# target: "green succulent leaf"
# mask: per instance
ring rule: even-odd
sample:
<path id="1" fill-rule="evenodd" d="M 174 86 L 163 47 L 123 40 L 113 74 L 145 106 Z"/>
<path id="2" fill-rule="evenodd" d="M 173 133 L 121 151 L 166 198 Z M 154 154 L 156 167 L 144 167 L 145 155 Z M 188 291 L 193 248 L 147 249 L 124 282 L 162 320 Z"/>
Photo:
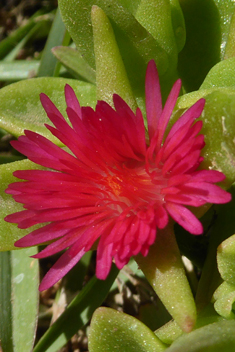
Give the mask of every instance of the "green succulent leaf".
<path id="1" fill-rule="evenodd" d="M 183 109 L 187 108 L 196 102 L 200 98 L 204 97 L 206 100 L 206 104 L 201 118 L 203 122 L 203 127 L 201 132 L 205 135 L 205 141 L 206 145 L 202 152 L 202 156 L 205 158 L 200 168 L 212 168 L 223 172 L 226 176 L 226 180 L 225 184 L 228 189 L 235 180 L 235 170 L 234 166 L 235 160 L 235 139 L 234 141 L 235 129 L 234 119 L 235 113 L 235 88 L 229 88 L 225 87 L 219 88 L 215 87 L 213 88 L 201 89 L 198 91 L 180 97 L 177 103 L 177 108 Z M 181 111 L 177 111 L 171 122 L 175 121 L 182 113 L 182 109 Z"/>
<path id="2" fill-rule="evenodd" d="M 14 201 L 14 199 L 9 195 L 5 193 L 5 189 L 8 187 L 9 183 L 20 181 L 11 174 L 16 170 L 31 169 L 38 169 L 41 167 L 26 159 L 21 161 L 0 165 L 0 213 L 0 251 L 4 251 L 16 249 L 14 246 L 15 241 L 27 234 L 29 230 L 18 229 L 17 225 L 5 222 L 4 219 L 6 216 L 12 213 L 22 211 L 23 209 L 22 205 Z M 36 226 L 31 228 L 33 229 L 37 228 Z"/>
<path id="3" fill-rule="evenodd" d="M 186 38 L 186 34 L 184 17 L 180 4 L 181 3 L 177 0 L 170 0 L 171 11 L 172 25 L 172 29 L 173 29 L 176 42 L 178 51 L 179 52 L 182 50 L 185 44 Z"/>
<path id="4" fill-rule="evenodd" d="M 210 94 L 214 92 L 228 93 L 232 93 L 235 89 L 235 58 L 229 58 L 231 59 L 224 60 L 216 64 L 211 68 L 200 87 L 200 89 L 190 93 L 182 95 L 177 102 L 177 107 L 182 109 L 187 108 L 194 104 L 198 100 L 201 98 L 206 98 Z"/>
<path id="5" fill-rule="evenodd" d="M 230 189 L 232 197 L 232 201 L 226 204 L 218 205 L 214 206 L 214 212 L 215 216 L 214 220 L 211 225 L 209 231 L 209 246 L 205 263 L 202 272 L 197 291 L 196 298 L 197 306 L 200 310 L 207 305 L 211 300 L 214 293 L 217 288 L 221 283 L 221 278 L 220 274 L 218 270 L 218 265 L 216 259 L 217 249 L 220 244 L 235 233 L 235 219 L 234 215 L 235 201 L 235 189 L 234 184 Z M 221 296 L 215 297 L 214 295 L 214 299 L 221 298 Z M 227 294 L 228 292 L 224 292 Z"/>
<path id="6" fill-rule="evenodd" d="M 147 30 L 139 23 L 128 9 L 120 3 L 115 0 L 110 1 L 104 0 L 99 0 L 94 3 L 103 10 L 110 20 L 114 33 L 127 73 L 133 91 L 137 97 L 144 97 L 144 82 L 146 66 L 149 60 L 154 58 L 158 67 L 159 73 L 162 77 L 169 67 L 169 62 L 167 53 Z M 59 5 L 64 22 L 68 30 L 76 45 L 77 49 L 93 69 L 95 67 L 95 59 L 93 37 L 91 22 L 91 9 L 94 4 L 91 0 L 81 2 L 77 0 L 59 0 Z"/>
<path id="7" fill-rule="evenodd" d="M 214 307 L 218 314 L 227 319 L 235 319 L 234 309 L 235 297 L 235 285 L 230 283 L 226 281 L 224 281 L 217 289 L 214 294 L 213 296 L 213 300 L 215 300 Z"/>
<path id="8" fill-rule="evenodd" d="M 48 77 L 46 78 L 37 78 L 23 81 L 12 84 L 5 87 L 0 90 L 0 127 L 13 135 L 13 136 L 18 137 L 24 133 L 25 128 L 43 135 L 58 145 L 61 145 L 61 142 L 54 138 L 48 130 L 44 127 L 44 123 L 48 123 L 49 120 L 40 102 L 39 96 L 41 92 L 47 94 L 60 111 L 66 116 L 65 109 L 64 87 L 67 84 L 71 85 L 75 92 L 82 106 L 86 105 L 95 106 L 96 100 L 96 90 L 94 85 L 87 83 L 69 79 Z"/>
<path id="9" fill-rule="evenodd" d="M 209 71 L 213 66 L 224 58 L 224 53 L 230 29 L 231 20 L 235 7 L 234 1 L 228 0 L 223 1 L 217 0 L 208 1 L 200 0 L 196 1 L 194 0 L 179 0 L 183 13 L 185 21 L 187 37 L 185 46 L 179 56 L 179 63 L 178 67 L 180 75 L 183 80 L 184 87 L 187 92 L 197 90 L 200 86 Z"/>
<path id="10" fill-rule="evenodd" d="M 113 94 L 115 93 L 123 98 L 131 109 L 135 111 L 137 106 L 126 72 L 115 38 L 110 22 L 102 9 L 97 6 L 93 6 L 91 12 L 92 24 L 94 39 L 94 46 L 96 65 L 96 74 L 97 98 L 105 101 L 111 105 L 113 105 Z"/>
<path id="11" fill-rule="evenodd" d="M 224 320 L 211 324 L 207 325 L 192 332 L 184 335 L 178 338 L 165 352 L 209 352 L 207 351 L 216 352 L 232 352 L 235 348 L 235 336 L 234 332 L 235 328 L 235 320 L 228 321 Z"/>
<path id="12" fill-rule="evenodd" d="M 220 62 L 213 67 L 211 68 L 200 88 L 200 90 L 203 89 L 207 89 L 219 87 L 228 87 L 235 88 L 235 57 L 228 59 Z"/>
<path id="13" fill-rule="evenodd" d="M 230 284 L 235 285 L 235 235 L 233 235 L 227 239 L 220 244 L 218 248 L 217 255 L 218 268 L 222 278 L 230 283 Z M 235 228 L 234 231 L 235 233 Z"/>
<path id="14" fill-rule="evenodd" d="M 182 335 L 183 335 L 183 332 L 178 325 L 175 320 L 172 320 L 167 323 L 154 332 L 159 339 L 165 343 L 169 345 L 170 345 Z M 208 305 L 202 310 L 198 313 L 198 318 L 195 327 L 197 329 L 207 325 L 210 324 L 224 320 L 221 316 L 217 314 L 212 303 Z"/>
<path id="15" fill-rule="evenodd" d="M 225 49 L 224 54 L 224 58 L 226 59 L 235 56 L 235 11 L 234 11 L 232 16 L 231 19 L 228 36 L 227 35 L 227 40 L 224 40 L 226 44 L 227 45 L 223 48 Z"/>
<path id="16" fill-rule="evenodd" d="M 171 10 L 171 6 L 169 1 L 156 0 L 142 0 L 139 5 L 135 15 L 136 18 L 142 26 L 148 30 L 148 31 L 156 40 L 164 50 L 168 53 L 169 65 L 170 70 L 175 71 L 177 64 L 177 46 L 172 26 Z"/>
<path id="17" fill-rule="evenodd" d="M 166 53 L 156 42 L 146 29 L 142 27 L 130 12 L 126 8 L 116 1 L 99 0 L 95 2 L 106 14 L 115 25 L 114 27 L 114 31 L 118 44 L 121 40 L 120 50 L 122 55 L 126 60 L 129 55 L 129 66 L 135 54 L 135 68 L 137 68 L 140 60 L 139 55 L 140 55 L 146 64 L 151 58 L 156 58 L 159 67 L 159 71 L 162 73 L 167 69 L 167 63 L 163 61 L 166 59 Z M 77 0 L 59 0 L 59 5 L 64 22 L 78 49 L 84 56 L 92 67 L 95 67 L 93 40 L 91 25 L 91 9 L 94 3 L 92 1 L 88 0 L 81 2 Z M 126 44 L 132 45 L 127 54 L 123 51 L 127 49 Z M 135 47 L 135 53 L 133 51 Z"/>
<path id="18" fill-rule="evenodd" d="M 53 53 L 56 57 L 68 70 L 72 74 L 78 79 L 83 80 L 85 80 L 91 83 L 95 84 L 96 79 L 95 78 L 95 70 L 91 68 L 78 51 L 72 48 L 64 46 L 57 46 L 52 49 Z"/>
<path id="19" fill-rule="evenodd" d="M 235 180 L 235 170 L 234 166 L 235 160 L 235 139 L 234 141 L 235 129 L 234 119 L 235 113 L 235 91 L 233 90 L 226 92 L 216 91 L 207 96 L 205 108 L 202 115 L 203 125 L 202 132 L 205 136 L 205 141 L 206 145 L 203 150 L 203 154 L 204 160 L 201 166 L 203 168 L 213 168 L 222 171 L 226 176 L 226 186 L 229 187 Z"/>
<path id="20" fill-rule="evenodd" d="M 221 40 L 220 51 L 221 60 L 232 56 L 232 48 L 230 47 L 232 38 L 234 34 L 234 18 L 235 6 L 234 1 L 229 0 L 225 0 L 221 2 L 220 0 L 214 0 L 215 5 L 216 5 L 220 20 L 219 22 L 220 28 L 220 36 Z"/>
<path id="21" fill-rule="evenodd" d="M 148 327 L 135 318 L 128 315 L 109 308 L 102 307 L 97 309 L 92 318 L 89 336 L 89 352 L 98 352 L 100 351 L 111 352 L 115 351 L 120 352 L 157 352 L 164 351 L 166 347 L 154 334 Z"/>

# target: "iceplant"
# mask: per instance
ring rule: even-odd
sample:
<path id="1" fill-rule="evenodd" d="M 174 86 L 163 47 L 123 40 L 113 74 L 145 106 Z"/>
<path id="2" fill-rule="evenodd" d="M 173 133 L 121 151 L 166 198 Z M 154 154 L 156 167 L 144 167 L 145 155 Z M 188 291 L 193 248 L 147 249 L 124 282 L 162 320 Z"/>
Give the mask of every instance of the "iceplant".
<path id="1" fill-rule="evenodd" d="M 19 228 L 25 229 L 39 223 L 49 223 L 33 231 L 16 242 L 16 247 L 26 247 L 51 242 L 34 258 L 43 258 L 67 249 L 42 280 L 39 290 L 45 290 L 62 278 L 97 241 L 96 276 L 100 279 L 105 279 L 109 273 L 113 259 L 118 268 L 122 269 L 131 257 L 140 253 L 147 257 L 150 246 L 156 241 L 157 229 L 166 228 L 170 217 L 192 234 L 198 235 L 203 232 L 203 226 L 187 206 L 199 207 L 207 203 L 225 203 L 230 201 L 231 195 L 214 183 L 224 181 L 224 174 L 214 170 L 197 170 L 203 159 L 200 154 L 204 146 L 204 136 L 200 133 L 203 122 L 194 120 L 200 117 L 206 100 L 200 99 L 181 116 L 166 135 L 166 130 L 181 88 L 181 80 L 176 80 L 163 109 L 158 74 L 153 60 L 148 63 L 146 78 L 146 93 L 147 137 L 142 113 L 138 107 L 134 113 L 119 95 L 113 95 L 114 109 L 103 101 L 98 101 L 95 111 L 90 107 L 81 107 L 71 87 L 67 85 L 65 91 L 69 124 L 51 101 L 45 94 L 41 94 L 41 102 L 54 127 L 46 124 L 47 129 L 71 151 L 64 150 L 39 134 L 26 130 L 24 135 L 12 142 L 12 146 L 35 163 L 45 167 L 45 170 L 19 170 L 14 172 L 14 176 L 24 181 L 10 184 L 6 191 L 14 197 L 15 201 L 23 204 L 25 210 L 7 216 L 5 220 L 12 223 L 17 223 Z"/>

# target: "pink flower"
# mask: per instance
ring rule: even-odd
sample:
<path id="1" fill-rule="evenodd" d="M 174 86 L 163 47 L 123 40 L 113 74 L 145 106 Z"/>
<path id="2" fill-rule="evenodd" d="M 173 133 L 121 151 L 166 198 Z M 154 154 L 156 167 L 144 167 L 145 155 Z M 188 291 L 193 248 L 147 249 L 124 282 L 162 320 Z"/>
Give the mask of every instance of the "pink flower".
<path id="1" fill-rule="evenodd" d="M 26 130 L 25 135 L 12 142 L 13 147 L 25 155 L 32 161 L 46 168 L 45 170 L 21 170 L 14 172 L 14 176 L 25 181 L 10 184 L 6 192 L 13 195 L 15 201 L 23 204 L 25 210 L 5 217 L 6 221 L 18 224 L 19 228 L 26 229 L 36 224 L 47 223 L 42 227 L 33 231 L 15 243 L 19 248 L 52 242 L 34 258 L 44 258 L 66 249 L 60 258 L 45 276 L 40 286 L 40 290 L 46 289 L 63 277 L 98 240 L 96 274 L 99 279 L 105 279 L 109 273 L 113 257 L 119 270 L 128 262 L 130 257 L 141 253 L 145 257 L 156 238 L 157 228 L 162 229 L 167 225 L 170 216 L 185 229 L 195 235 L 203 233 L 203 228 L 200 222 L 186 206 L 198 207 L 206 203 L 225 203 L 230 201 L 231 195 L 213 183 L 222 181 L 225 177 L 221 172 L 210 170 L 196 171 L 202 160 L 200 153 L 205 144 L 203 135 L 198 134 L 202 127 L 202 121 L 194 121 L 201 115 L 205 102 L 202 98 L 185 112 L 173 126 L 168 134 L 165 133 L 181 87 L 180 80 L 176 81 L 162 110 L 162 105 L 158 74 L 154 61 L 150 61 L 146 72 L 146 107 L 148 127 L 147 139 L 141 110 L 137 109 L 136 115 L 118 95 L 113 96 L 115 110 L 103 101 L 97 102 L 96 111 L 89 107 L 81 107 L 71 87 L 67 85 L 65 91 L 69 124 L 46 95 L 41 94 L 41 102 L 49 118 L 55 127 L 45 125 L 70 151 L 62 149 L 39 134 Z"/>

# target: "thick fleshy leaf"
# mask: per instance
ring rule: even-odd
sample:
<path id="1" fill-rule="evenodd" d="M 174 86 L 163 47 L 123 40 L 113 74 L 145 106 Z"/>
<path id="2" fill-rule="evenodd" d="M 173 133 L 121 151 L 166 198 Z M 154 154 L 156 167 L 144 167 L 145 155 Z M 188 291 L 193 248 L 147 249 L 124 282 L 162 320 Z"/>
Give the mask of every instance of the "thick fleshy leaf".
<path id="1" fill-rule="evenodd" d="M 0 90 L 0 127 L 10 133 L 17 137 L 23 134 L 25 129 L 37 132 L 43 135 L 57 144 L 62 145 L 43 125 L 44 123 L 48 123 L 48 118 L 39 100 L 39 94 L 43 92 L 48 95 L 62 113 L 66 116 L 65 109 L 64 88 L 66 84 L 71 85 L 77 95 L 81 105 L 84 106 L 89 105 L 94 107 L 96 102 L 96 93 L 94 85 L 87 83 L 69 79 L 48 77 L 46 78 L 36 78 L 15 83 L 5 87 Z"/>
<path id="2" fill-rule="evenodd" d="M 224 53 L 229 32 L 231 19 L 235 8 L 234 2 L 230 0 L 226 0 L 222 1 L 218 0 L 208 1 L 201 0 L 197 1 L 191 0 L 186 1 L 180 0 L 180 4 L 184 15 L 186 28 L 187 37 L 185 46 L 179 56 L 179 73 L 183 80 L 184 88 L 188 91 L 197 90 L 202 83 L 209 70 L 224 57 Z"/>
<path id="3" fill-rule="evenodd" d="M 110 1 L 104 0 L 98 0 L 95 4 L 103 10 L 109 18 L 111 22 L 116 40 L 133 90 L 136 96 L 144 96 L 144 79 L 147 62 L 151 59 L 155 59 L 160 75 L 161 76 L 166 72 L 169 67 L 168 57 L 166 52 L 157 42 L 153 37 L 135 18 L 127 8 L 123 6 L 115 0 Z M 92 29 L 91 24 L 91 9 L 94 4 L 91 0 L 87 0 L 82 2 L 77 0 L 59 0 L 59 5 L 63 19 L 68 30 L 75 43 L 78 50 L 84 57 L 91 67 L 95 69 L 95 60 Z"/>
<path id="4" fill-rule="evenodd" d="M 218 268 L 222 278 L 229 283 L 233 285 L 235 285 L 235 235 L 233 235 L 221 243 L 218 248 L 217 255 Z"/>
<path id="5" fill-rule="evenodd" d="M 186 36 L 184 19 L 182 11 L 178 0 L 170 0 L 171 11 L 171 15 L 172 23 L 168 23 L 167 31 L 171 30 L 171 26 L 172 27 L 177 45 L 178 51 L 179 52 L 181 51 L 185 43 Z M 138 11 L 138 7 L 142 5 L 140 0 L 136 0 L 132 1 L 128 0 L 119 0 L 120 4 L 127 9 L 135 16 Z M 156 27 L 160 28 L 159 27 L 160 22 L 157 21 L 153 21 L 154 16 L 150 16 L 152 21 L 151 25 L 156 32 Z M 155 6 L 159 9 L 161 5 L 165 6 L 169 6 L 169 1 L 167 1 L 160 3 L 159 1 Z M 162 16 L 166 18 L 167 14 L 162 12 Z M 146 14 L 146 18 L 148 18 L 147 12 Z M 168 48 L 168 50 L 172 50 L 172 48 Z M 166 40 L 164 44 L 165 46 L 167 41 Z M 163 37 L 165 37 L 165 33 L 164 32 Z M 159 31 L 162 31 L 161 27 Z M 160 21 L 163 19 L 161 17 Z M 166 26 L 166 23 L 163 25 Z M 172 40 L 172 38 L 169 39 Z"/>
<path id="6" fill-rule="evenodd" d="M 227 94 L 235 92 L 235 89 L 231 88 L 222 88 L 214 87 L 212 88 L 202 89 L 180 96 L 177 101 L 176 108 L 181 109 L 187 109 L 198 101 L 198 100 L 202 98 L 206 99 L 209 94 L 216 92 L 221 92 Z M 176 119 L 183 113 L 181 112 L 176 110 L 175 120 Z"/>
<path id="7" fill-rule="evenodd" d="M 142 27 L 130 12 L 126 8 L 116 1 L 96 0 L 96 5 L 100 7 L 112 21 L 116 23 L 114 31 L 117 41 L 123 41 L 120 47 L 121 55 L 126 48 L 128 41 L 132 48 L 129 48 L 128 53 L 130 55 L 129 60 L 132 60 L 132 57 L 135 53 L 135 69 L 139 64 L 139 54 L 146 63 L 152 58 L 157 59 L 157 63 L 159 67 L 159 71 L 162 75 L 167 67 L 167 62 L 163 63 L 166 58 L 166 53 L 156 42 L 153 37 L 149 34 L 147 30 Z M 90 0 L 87 0 L 82 3 L 77 0 L 59 0 L 59 5 L 64 22 L 78 49 L 84 56 L 92 67 L 95 67 L 94 52 L 91 25 L 91 9 L 94 3 Z M 127 53 L 124 53 L 123 57 L 127 59 Z M 129 61 L 129 65 L 134 63 L 133 61 Z M 131 51 L 135 48 L 136 52 Z"/>
<path id="8" fill-rule="evenodd" d="M 135 15 L 136 18 L 143 27 L 147 29 L 150 34 L 154 37 L 161 47 L 165 49 L 168 54 L 169 64 L 172 71 L 176 70 L 177 62 L 177 47 L 172 26 L 171 9 L 170 1 L 154 0 L 142 0 L 139 5 Z"/>
<path id="9" fill-rule="evenodd" d="M 174 236 L 173 229 L 168 225 L 164 230 L 158 231 L 156 241 L 150 248 L 148 255 L 145 257 L 138 255 L 135 259 L 148 280 L 166 308 L 183 331 L 187 332 L 191 331 L 195 324 L 196 320 L 196 308 L 190 287 L 187 279 L 179 250 Z M 171 295 L 173 291 L 175 295 Z"/>
<path id="10" fill-rule="evenodd" d="M 224 60 L 214 65 L 210 70 L 201 85 L 199 90 L 197 90 L 191 93 L 185 94 L 180 97 L 177 102 L 177 108 L 183 109 L 188 108 L 201 98 L 206 98 L 210 94 L 214 92 L 218 92 L 225 93 L 229 94 L 234 92 L 235 82 L 235 74 L 234 76 L 235 68 L 235 58 L 229 58 L 231 59 Z"/>
<path id="11" fill-rule="evenodd" d="M 224 59 L 228 57 L 229 44 L 229 40 L 231 40 L 230 34 L 231 35 L 233 35 L 233 25 L 234 27 L 233 20 L 235 10 L 235 6 L 234 1 L 228 0 L 226 0 L 222 2 L 219 0 L 214 0 L 215 5 L 217 9 L 219 16 L 220 23 L 221 37 L 220 53 L 221 59 Z"/>
<path id="12" fill-rule="evenodd" d="M 206 145 L 203 150 L 202 155 L 204 158 L 201 168 L 209 169 L 212 168 L 221 171 L 225 174 L 227 187 L 229 187 L 235 180 L 235 170 L 234 166 L 235 160 L 235 139 L 234 141 L 235 129 L 234 119 L 235 113 L 235 105 L 234 103 L 235 95 L 234 91 L 224 93 L 217 91 L 207 96 L 205 108 L 202 115 L 203 127 L 201 131 L 205 136 L 205 141 Z"/>
<path id="13" fill-rule="evenodd" d="M 148 327 L 135 318 L 128 315 L 109 308 L 102 307 L 97 309 L 92 318 L 89 336 L 89 352 L 98 352 L 100 351 L 111 352 L 115 351 L 120 352 L 157 352 L 164 351 L 166 347 L 154 334 Z"/>
<path id="14" fill-rule="evenodd" d="M 225 174 L 226 178 L 225 184 L 228 188 L 235 180 L 235 170 L 234 166 L 235 158 L 235 139 L 234 141 L 235 129 L 234 119 L 235 113 L 235 106 L 234 102 L 235 96 L 235 92 L 234 88 L 229 88 L 225 87 L 219 88 L 215 87 L 200 90 L 183 96 L 178 100 L 177 105 L 178 108 L 187 108 L 197 101 L 199 98 L 204 97 L 206 100 L 206 104 L 201 118 L 203 122 L 202 134 L 204 134 L 206 146 L 203 148 L 202 153 L 204 160 L 200 167 L 206 169 L 210 168 L 221 171 Z M 172 120 L 172 122 L 183 112 L 178 110 Z M 222 79 L 221 86 L 223 83 Z"/>
<path id="15" fill-rule="evenodd" d="M 234 88 L 235 84 L 235 57 L 228 59 L 220 62 L 213 67 L 211 69 L 207 75 L 200 88 L 200 90 L 203 89 L 207 89 L 219 87 L 229 87 Z"/>
<path id="16" fill-rule="evenodd" d="M 84 79 L 89 82 L 94 83 L 95 83 L 95 73 L 94 69 L 91 68 L 78 51 L 72 48 L 63 46 L 57 46 L 59 47 L 54 47 L 52 50 L 53 53 L 62 64 L 67 68 L 69 72 L 79 79 Z"/>
<path id="17" fill-rule="evenodd" d="M 234 335 L 235 327 L 235 320 L 228 321 L 224 320 L 219 322 L 207 325 L 192 332 L 184 335 L 178 338 L 165 352 L 202 352 L 206 351 L 221 352 L 230 352 L 235 350 L 235 333 Z"/>
<path id="18" fill-rule="evenodd" d="M 235 16 L 235 9 L 231 18 L 230 24 L 229 29 L 229 30 L 225 43 L 226 41 L 226 45 L 225 48 L 222 49 L 226 50 L 224 52 L 224 58 L 227 59 L 233 57 L 234 57 L 235 53 Z"/>
<path id="19" fill-rule="evenodd" d="M 163 342 L 169 345 L 171 345 L 173 342 L 174 341 L 183 334 L 183 332 L 182 330 L 176 322 L 175 320 L 172 320 L 170 321 L 155 331 L 154 332 L 159 339 Z"/>
<path id="20" fill-rule="evenodd" d="M 88 322 L 95 309 L 101 305 L 108 293 L 118 273 L 118 270 L 114 264 L 106 281 L 98 280 L 95 276 L 91 279 L 77 296 L 72 301 L 67 308 L 55 322 L 47 331 L 39 341 L 32 352 L 57 352 L 74 334 Z"/>
<path id="21" fill-rule="evenodd" d="M 175 39 L 177 46 L 178 52 L 180 52 L 183 48 L 185 44 L 186 38 L 186 34 L 184 16 L 180 5 L 180 1 L 176 0 L 170 0 L 171 10 L 172 26 L 173 32 L 174 30 Z"/>
<path id="22" fill-rule="evenodd" d="M 160 73 L 161 85 L 161 89 L 163 101 L 165 101 L 170 91 L 173 84 L 179 76 L 177 71 L 179 44 L 180 50 L 184 45 L 184 41 L 185 37 L 180 39 L 180 43 L 177 43 L 176 36 L 178 29 L 185 35 L 185 29 L 183 17 L 178 1 L 146 0 L 141 0 L 135 14 L 136 18 L 144 28 L 146 28 L 150 34 L 154 37 L 161 47 L 167 52 L 169 64 L 166 72 L 162 78 Z M 174 30 L 173 27 L 173 21 L 174 25 Z"/>
<path id="23" fill-rule="evenodd" d="M 94 47 L 96 66 L 97 99 L 105 101 L 111 105 L 113 105 L 113 94 L 117 94 L 122 97 L 131 109 L 135 111 L 137 106 L 126 72 L 115 38 L 110 22 L 102 9 L 97 6 L 93 6 L 91 13 L 93 33 L 94 43 Z"/>
<path id="24" fill-rule="evenodd" d="M 235 232 L 235 219 L 234 215 L 235 201 L 235 189 L 233 185 L 230 190 L 232 195 L 232 199 L 230 203 L 222 205 L 216 205 L 214 212 L 214 218 L 211 223 L 209 227 L 209 246 L 207 252 L 207 257 L 205 262 L 203 268 L 197 291 L 196 298 L 197 305 L 198 309 L 201 309 L 211 302 L 212 296 L 217 288 L 221 282 L 221 277 L 218 270 L 218 265 L 216 261 L 216 255 L 218 246 L 226 239 L 233 235 Z"/>
<path id="25" fill-rule="evenodd" d="M 38 286 L 39 280 L 38 261 L 29 257 L 35 250 L 35 248 L 22 249 L 22 250 L 0 253 L 0 284 L 1 288 L 0 293 L 0 313 L 1 317 L 0 332 L 1 345 L 4 351 L 11 352 L 19 352 L 23 351 L 28 352 L 32 351 L 36 330 L 38 303 Z"/>
<path id="26" fill-rule="evenodd" d="M 214 307 L 218 314 L 222 316 L 227 319 L 234 319 L 235 317 L 235 313 L 233 308 L 235 301 L 235 285 L 230 283 L 226 281 L 224 281 L 217 289 L 214 294 L 213 296 L 213 300 L 215 300 Z"/>
<path id="27" fill-rule="evenodd" d="M 1 196 L 0 209 L 0 251 L 5 251 L 15 249 L 14 245 L 15 241 L 26 235 L 30 231 L 19 229 L 16 224 L 11 224 L 4 221 L 5 216 L 15 212 L 22 211 L 23 209 L 21 204 L 15 202 L 13 198 L 5 193 L 5 189 L 9 186 L 7 185 L 18 180 L 12 174 L 15 170 L 19 170 L 40 168 L 40 166 L 36 166 L 35 164 L 28 160 L 21 160 L 23 161 L 18 161 L 8 164 L 4 164 L 0 166 L 0 192 Z M 36 226 L 33 228 L 37 228 Z"/>
<path id="28" fill-rule="evenodd" d="M 174 320 L 172 320 L 167 323 L 154 332 L 159 339 L 165 343 L 169 345 L 170 345 L 182 335 L 183 335 L 183 332 L 178 325 Z M 217 314 L 214 308 L 214 305 L 210 303 L 210 304 L 206 306 L 203 310 L 201 310 L 198 314 L 197 323 L 196 321 L 195 329 L 201 328 L 201 327 L 224 320 L 221 316 Z"/>

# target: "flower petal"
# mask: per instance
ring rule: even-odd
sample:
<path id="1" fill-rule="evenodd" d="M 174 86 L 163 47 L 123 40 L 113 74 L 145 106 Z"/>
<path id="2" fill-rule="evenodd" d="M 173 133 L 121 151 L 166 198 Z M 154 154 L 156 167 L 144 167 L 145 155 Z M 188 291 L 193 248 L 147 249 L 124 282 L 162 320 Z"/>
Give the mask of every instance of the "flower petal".
<path id="1" fill-rule="evenodd" d="M 149 139 L 151 140 L 154 135 L 157 128 L 158 122 L 162 113 L 162 102 L 160 86 L 158 73 L 157 70 L 154 60 L 151 60 L 148 64 L 146 72 L 145 86 L 146 106 L 146 112 L 148 124 Z"/>
<path id="2" fill-rule="evenodd" d="M 191 233 L 192 234 L 199 235 L 203 233 L 203 228 L 201 222 L 192 214 L 193 213 L 183 206 L 179 205 L 168 202 L 165 205 L 166 209 L 174 220 L 185 229 Z"/>
<path id="3" fill-rule="evenodd" d="M 57 261 L 48 272 L 43 279 L 39 287 L 39 291 L 43 291 L 51 287 L 63 277 L 75 266 L 85 253 L 85 249 L 83 249 L 79 252 L 73 257 L 70 256 L 69 250 L 64 253 Z"/>

